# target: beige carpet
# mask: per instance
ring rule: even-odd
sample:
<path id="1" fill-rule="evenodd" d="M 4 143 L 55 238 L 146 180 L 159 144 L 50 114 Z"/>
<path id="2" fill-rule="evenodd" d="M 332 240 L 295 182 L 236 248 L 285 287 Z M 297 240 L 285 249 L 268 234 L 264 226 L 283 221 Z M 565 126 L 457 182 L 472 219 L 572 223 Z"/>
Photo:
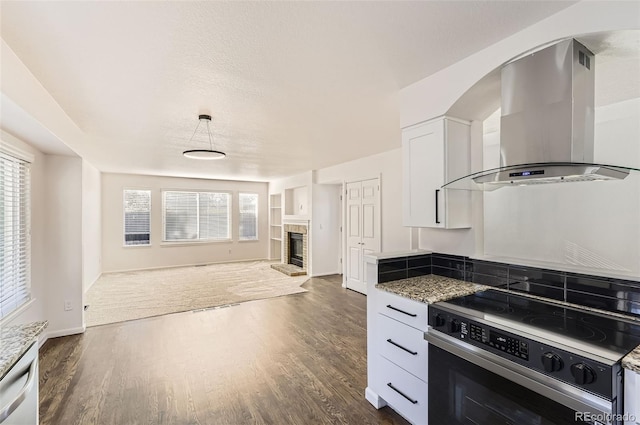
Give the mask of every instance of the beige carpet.
<path id="1" fill-rule="evenodd" d="M 94 326 L 172 313 L 199 309 L 305 292 L 301 285 L 308 280 L 308 276 L 289 277 L 271 268 L 272 261 L 254 261 L 252 262 L 231 263 L 152 270 L 103 274 L 87 292 L 86 303 L 90 306 L 85 313 L 86 326 Z"/>

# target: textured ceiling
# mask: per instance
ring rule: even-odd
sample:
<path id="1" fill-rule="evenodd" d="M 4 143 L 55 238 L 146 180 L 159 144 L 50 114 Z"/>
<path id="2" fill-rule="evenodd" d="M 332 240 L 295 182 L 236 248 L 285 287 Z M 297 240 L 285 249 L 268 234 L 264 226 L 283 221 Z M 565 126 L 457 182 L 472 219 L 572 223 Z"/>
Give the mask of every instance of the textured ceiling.
<path id="1" fill-rule="evenodd" d="M 568 2 L 479 1 L 363 2 L 1 2 L 1 36 L 86 135 L 86 159 L 103 171 L 249 180 L 264 180 L 315 169 L 399 147 L 400 140 L 397 91 L 572 4 Z M 224 161 L 205 162 L 182 158 L 182 150 L 208 146 L 203 139 L 187 143 L 197 123 L 198 112 L 213 115 L 214 147 L 229 154 Z"/>

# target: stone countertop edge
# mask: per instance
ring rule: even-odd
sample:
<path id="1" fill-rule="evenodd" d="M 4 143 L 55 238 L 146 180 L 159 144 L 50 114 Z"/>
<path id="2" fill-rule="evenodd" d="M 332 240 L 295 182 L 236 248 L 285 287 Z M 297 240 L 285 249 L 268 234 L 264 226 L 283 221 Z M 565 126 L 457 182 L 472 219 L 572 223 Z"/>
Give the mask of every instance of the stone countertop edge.
<path id="1" fill-rule="evenodd" d="M 432 254 L 432 251 L 417 249 L 411 249 L 411 250 L 388 252 L 377 252 L 366 254 L 364 256 L 365 260 L 376 263 L 380 260 L 397 258 L 399 259 L 405 257 L 424 255 Z"/>
<path id="2" fill-rule="evenodd" d="M 467 295 L 487 289 L 493 289 L 505 292 L 513 292 L 502 288 L 497 288 L 463 281 L 451 278 L 435 275 L 426 275 L 417 277 L 393 281 L 377 284 L 376 288 L 420 302 L 431 304 L 442 301 L 446 301 L 457 297 Z M 622 367 L 640 374 L 640 346 L 639 346 L 622 359 Z M 623 315 L 617 314 L 560 301 L 554 301 L 554 303 L 596 312 L 606 314 L 610 316 L 630 319 Z M 519 292 L 515 292 L 516 295 L 528 296 L 527 295 Z M 529 296 L 531 298 L 535 298 L 549 300 L 536 296 Z"/>
<path id="3" fill-rule="evenodd" d="M 636 373 L 640 373 L 640 346 L 639 346 L 622 359 L 622 367 Z"/>
<path id="4" fill-rule="evenodd" d="M 48 325 L 48 321 L 38 321 L 22 325 L 18 325 L 3 327 L 0 334 L 0 379 L 2 379 L 7 373 L 18 361 L 34 342 L 37 343 L 37 338 Z"/>
<path id="5" fill-rule="evenodd" d="M 432 274 L 382 283 L 377 284 L 376 288 L 408 298 L 420 302 L 430 304 L 451 299 L 457 297 L 467 295 L 490 288 L 488 286 L 462 281 L 455 279 Z"/>

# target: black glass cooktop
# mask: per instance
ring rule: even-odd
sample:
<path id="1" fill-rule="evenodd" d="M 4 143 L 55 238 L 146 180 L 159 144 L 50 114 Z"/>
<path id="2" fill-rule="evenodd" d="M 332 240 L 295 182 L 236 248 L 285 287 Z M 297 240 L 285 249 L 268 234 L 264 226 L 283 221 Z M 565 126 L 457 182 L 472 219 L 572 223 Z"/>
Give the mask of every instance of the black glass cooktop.
<path id="1" fill-rule="evenodd" d="M 556 334 L 616 352 L 623 356 L 640 345 L 640 323 L 635 323 L 577 309 L 564 307 L 557 304 L 542 301 L 515 294 L 492 290 L 484 291 L 446 301 L 447 303 L 525 324 L 544 331 Z"/>

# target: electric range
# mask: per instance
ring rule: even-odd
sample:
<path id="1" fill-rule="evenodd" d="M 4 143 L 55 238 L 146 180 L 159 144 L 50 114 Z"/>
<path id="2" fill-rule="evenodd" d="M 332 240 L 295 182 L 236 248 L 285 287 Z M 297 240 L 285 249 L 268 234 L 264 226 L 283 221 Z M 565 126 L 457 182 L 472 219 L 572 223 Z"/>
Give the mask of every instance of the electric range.
<path id="1" fill-rule="evenodd" d="M 430 386 L 430 402 L 444 403 L 458 398 L 444 419 L 441 410 L 433 416 L 453 423 L 526 423 L 520 413 L 527 411 L 532 424 L 553 423 L 573 423 L 614 424 L 623 423 L 622 401 L 623 373 L 620 362 L 623 357 L 640 344 L 640 323 L 595 312 L 569 307 L 553 302 L 496 290 L 487 290 L 473 294 L 434 304 L 429 307 L 429 322 L 431 329 L 424 336 L 434 347 L 434 356 L 441 359 L 440 363 L 449 363 L 450 356 L 456 356 L 484 370 L 467 371 L 465 380 L 458 380 L 465 389 L 467 396 L 460 395 L 462 390 L 455 386 L 449 389 L 450 394 L 444 398 L 436 393 L 432 399 Z M 482 391 L 476 390 L 474 396 L 468 396 L 470 385 L 482 385 L 481 375 L 487 371 L 492 375 L 484 380 L 496 375 L 506 379 L 493 399 L 505 398 L 500 405 L 513 405 L 512 409 L 499 408 L 483 399 Z M 556 407 L 536 412 L 535 406 L 525 407 L 526 401 L 518 402 L 518 397 L 531 400 L 542 396 L 539 402 Z M 430 357 L 429 362 L 430 381 L 432 369 L 451 385 L 451 378 Z M 470 416 L 466 422 L 459 418 L 464 410 Z M 435 352 L 436 348 L 444 350 L 448 354 Z"/>

